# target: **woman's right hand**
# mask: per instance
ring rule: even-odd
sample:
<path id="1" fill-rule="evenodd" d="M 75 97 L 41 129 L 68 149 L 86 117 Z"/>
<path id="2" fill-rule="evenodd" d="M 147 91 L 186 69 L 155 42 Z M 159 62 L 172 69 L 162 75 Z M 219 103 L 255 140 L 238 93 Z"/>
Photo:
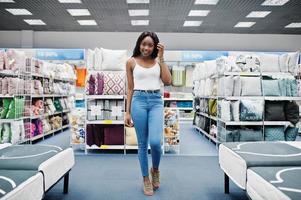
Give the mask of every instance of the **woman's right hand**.
<path id="1" fill-rule="evenodd" d="M 133 125 L 130 113 L 126 113 L 125 116 L 125 125 L 129 127 L 133 127 Z"/>

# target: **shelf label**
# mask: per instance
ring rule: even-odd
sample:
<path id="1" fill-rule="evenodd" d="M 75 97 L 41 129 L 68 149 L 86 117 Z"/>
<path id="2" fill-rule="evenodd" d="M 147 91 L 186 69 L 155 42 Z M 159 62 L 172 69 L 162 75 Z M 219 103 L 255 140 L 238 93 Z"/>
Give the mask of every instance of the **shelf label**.
<path id="1" fill-rule="evenodd" d="M 122 113 L 122 107 L 120 106 L 112 106 L 112 114 L 110 115 L 119 117 L 123 116 Z"/>
<path id="2" fill-rule="evenodd" d="M 102 108 L 100 105 L 91 105 L 91 116 L 101 116 Z"/>
<path id="3" fill-rule="evenodd" d="M 84 58 L 84 49 L 37 49 L 36 52 L 36 58 L 42 60 L 83 60 Z"/>
<path id="4" fill-rule="evenodd" d="M 107 145 L 102 145 L 101 144 L 100 149 L 108 149 L 110 147 Z"/>
<path id="5" fill-rule="evenodd" d="M 113 124 L 113 121 L 111 120 L 104 120 L 104 124 Z"/>

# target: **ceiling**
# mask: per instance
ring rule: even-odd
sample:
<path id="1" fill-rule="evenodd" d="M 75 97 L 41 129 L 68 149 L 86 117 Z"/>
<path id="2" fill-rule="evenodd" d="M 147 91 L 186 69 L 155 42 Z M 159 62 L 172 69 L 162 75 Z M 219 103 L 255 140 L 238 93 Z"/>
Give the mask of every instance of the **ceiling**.
<path id="1" fill-rule="evenodd" d="M 291 0 L 283 6 L 261 6 L 264 0 L 221 0 L 215 5 L 194 5 L 195 0 L 150 0 L 150 4 L 127 4 L 125 0 L 82 0 L 82 4 L 62 4 L 55 0 L 14 0 L 16 3 L 0 3 L 0 30 L 23 30 L 46 31 L 89 31 L 112 32 L 139 32 L 145 30 L 149 30 L 159 32 L 179 32 L 202 33 L 240 33 L 263 34 L 301 34 L 301 28 L 283 28 L 287 25 L 293 22 L 301 22 L 301 0 Z M 24 8 L 30 11 L 34 15 L 28 16 L 15 16 L 4 9 L 9 8 Z M 78 8 L 90 10 L 91 16 L 83 16 L 75 17 L 70 15 L 66 9 L 78 9 Z M 149 9 L 149 16 L 129 16 L 128 9 Z M 245 18 L 252 11 L 272 11 L 269 15 L 264 18 Z M 210 13 L 204 17 L 194 17 L 188 16 L 189 10 L 210 10 Z M 41 19 L 47 24 L 43 26 L 33 26 L 29 25 L 23 21 L 25 19 Z M 203 21 L 200 27 L 184 27 L 183 25 L 185 20 L 199 20 Z M 145 19 L 149 19 L 149 26 L 132 26 L 130 21 L 137 19 L 141 20 Z M 250 21 L 257 23 L 249 28 L 233 28 L 240 21 Z M 88 20 L 92 19 L 97 22 L 97 26 L 81 26 L 76 20 Z"/>

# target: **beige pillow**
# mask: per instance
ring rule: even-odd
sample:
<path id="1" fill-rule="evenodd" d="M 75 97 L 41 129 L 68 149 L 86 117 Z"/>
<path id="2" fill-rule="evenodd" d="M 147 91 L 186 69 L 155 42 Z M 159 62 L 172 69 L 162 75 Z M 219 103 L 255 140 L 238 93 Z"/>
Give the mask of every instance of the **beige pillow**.
<path id="1" fill-rule="evenodd" d="M 126 133 L 126 145 L 137 145 L 137 138 L 136 134 L 135 129 L 134 127 L 125 127 Z"/>

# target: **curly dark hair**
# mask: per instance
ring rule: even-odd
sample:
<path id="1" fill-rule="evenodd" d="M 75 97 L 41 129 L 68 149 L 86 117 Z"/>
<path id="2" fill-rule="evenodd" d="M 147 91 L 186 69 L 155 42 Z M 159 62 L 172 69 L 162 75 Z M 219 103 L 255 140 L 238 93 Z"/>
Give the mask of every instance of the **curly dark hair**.
<path id="1" fill-rule="evenodd" d="M 148 31 L 145 31 L 141 33 L 137 40 L 135 48 L 134 48 L 132 57 L 136 57 L 140 55 L 141 55 L 140 49 L 140 45 L 143 39 L 148 36 L 152 38 L 154 42 L 154 49 L 151 55 L 151 58 L 155 59 L 157 57 L 158 53 L 157 44 L 159 43 L 159 39 L 157 35 L 156 34 L 156 33 Z"/>

